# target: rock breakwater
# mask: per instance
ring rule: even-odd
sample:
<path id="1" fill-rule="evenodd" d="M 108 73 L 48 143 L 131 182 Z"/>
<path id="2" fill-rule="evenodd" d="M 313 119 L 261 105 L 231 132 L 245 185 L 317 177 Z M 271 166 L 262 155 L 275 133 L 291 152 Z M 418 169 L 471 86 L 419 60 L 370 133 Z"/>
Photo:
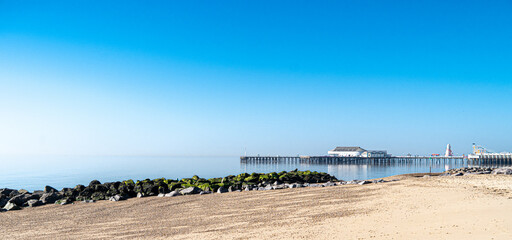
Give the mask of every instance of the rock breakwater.
<path id="1" fill-rule="evenodd" d="M 288 188 L 307 187 L 320 187 L 333 186 L 341 184 L 346 184 L 346 182 L 339 182 L 335 177 L 328 174 L 314 171 L 301 171 L 295 170 L 288 172 L 284 171 L 279 173 L 274 172 L 265 174 L 259 173 L 232 175 L 220 178 L 213 178 L 207 179 L 194 176 L 190 178 L 176 179 L 177 180 L 161 178 L 151 180 L 149 179 L 135 181 L 130 180 L 102 183 L 96 180 L 91 181 L 87 186 L 83 185 L 78 185 L 73 188 L 64 188 L 60 191 L 52 187 L 47 186 L 42 190 L 31 192 L 22 189 L 18 190 L 4 188 L 0 190 L 0 209 L 3 211 L 14 210 L 18 210 L 24 207 L 34 207 L 46 204 L 70 204 L 76 201 L 91 202 L 101 200 L 120 201 L 128 198 L 149 196 L 172 197 L 183 195 L 218 193 L 260 190 L 271 190 Z"/>
<path id="2" fill-rule="evenodd" d="M 484 167 L 467 167 L 463 168 L 451 169 L 441 174 L 441 176 L 459 176 L 470 175 L 489 174 L 495 174 L 512 175 L 512 167 L 502 167 L 498 168 Z"/>

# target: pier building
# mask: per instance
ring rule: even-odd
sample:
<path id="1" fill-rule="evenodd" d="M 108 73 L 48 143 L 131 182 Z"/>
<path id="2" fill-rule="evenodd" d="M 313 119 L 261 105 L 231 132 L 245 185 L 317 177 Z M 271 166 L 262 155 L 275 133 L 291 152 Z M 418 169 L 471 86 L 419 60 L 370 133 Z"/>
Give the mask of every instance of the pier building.
<path id="1" fill-rule="evenodd" d="M 362 148 L 357 146 L 358 147 L 337 147 L 331 151 L 327 151 L 329 156 L 340 157 L 359 157 L 368 158 L 377 157 L 381 158 L 388 157 L 387 151 L 383 150 L 366 150 Z"/>
<path id="2" fill-rule="evenodd" d="M 336 148 L 330 151 L 328 151 L 328 155 L 332 156 L 343 157 L 361 157 L 363 153 L 368 151 L 360 147 L 336 147 Z"/>
<path id="3" fill-rule="evenodd" d="M 370 150 L 363 152 L 361 156 L 365 158 L 383 158 L 388 157 L 387 151 L 383 150 Z"/>
<path id="4" fill-rule="evenodd" d="M 487 161 L 504 161 L 508 162 L 512 161 L 512 153 L 508 152 L 496 153 L 488 151 L 487 149 L 481 146 L 477 146 L 477 145 L 473 143 L 473 153 L 467 156 L 470 160 Z"/>

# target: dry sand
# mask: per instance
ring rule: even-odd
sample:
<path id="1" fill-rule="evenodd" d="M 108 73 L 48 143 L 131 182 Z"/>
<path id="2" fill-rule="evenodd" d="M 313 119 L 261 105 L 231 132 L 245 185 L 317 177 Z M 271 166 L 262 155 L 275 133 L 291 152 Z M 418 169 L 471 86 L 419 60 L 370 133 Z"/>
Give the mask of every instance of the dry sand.
<path id="1" fill-rule="evenodd" d="M 401 176 L 401 181 L 377 184 L 295 189 L 187 196 L 168 198 L 151 197 L 117 202 L 102 201 L 95 203 L 79 203 L 72 205 L 51 205 L 9 212 L 0 213 L 0 239 L 106 239 L 125 238 L 148 239 L 512 239 L 512 176 L 479 175 L 478 176 L 417 178 L 410 176 Z"/>

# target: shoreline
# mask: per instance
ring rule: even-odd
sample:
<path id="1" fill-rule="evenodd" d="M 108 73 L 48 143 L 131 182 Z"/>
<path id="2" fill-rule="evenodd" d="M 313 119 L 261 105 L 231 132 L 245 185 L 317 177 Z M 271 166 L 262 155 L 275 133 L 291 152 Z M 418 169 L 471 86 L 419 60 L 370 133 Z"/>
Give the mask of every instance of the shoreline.
<path id="1" fill-rule="evenodd" d="M 512 176 L 500 175 L 435 176 L 423 177 L 419 174 L 406 174 L 387 177 L 401 180 L 382 184 L 346 185 L 326 187 L 292 188 L 275 191 L 246 191 L 239 193 L 211 194 L 200 196 L 185 196 L 174 198 L 156 197 L 134 198 L 119 202 L 99 201 L 93 204 L 79 203 L 72 205 L 48 205 L 19 211 L 5 212 L 0 215 L 3 223 L 0 227 L 0 234 L 13 239 L 32 238 L 36 239 L 51 238 L 61 239 L 86 237 L 93 239 L 120 238 L 163 239 L 287 239 L 295 238 L 322 239 L 415 239 L 510 239 L 512 232 L 508 227 L 512 222 L 512 217 L 508 214 L 512 209 Z"/>

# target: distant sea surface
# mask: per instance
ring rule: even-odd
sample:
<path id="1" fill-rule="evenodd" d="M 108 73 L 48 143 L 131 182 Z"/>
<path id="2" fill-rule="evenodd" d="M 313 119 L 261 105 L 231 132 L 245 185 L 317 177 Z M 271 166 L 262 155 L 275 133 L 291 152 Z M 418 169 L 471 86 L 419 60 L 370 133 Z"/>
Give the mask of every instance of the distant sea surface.
<path id="1" fill-rule="evenodd" d="M 162 178 L 179 179 L 196 175 L 206 178 L 219 177 L 247 172 L 248 173 L 257 172 L 262 173 L 286 171 L 290 171 L 295 169 L 325 172 L 335 176 L 339 179 L 347 180 L 380 178 L 395 175 L 409 173 L 442 172 L 448 169 L 468 166 L 468 162 L 459 160 L 435 161 L 416 161 L 377 163 L 366 163 L 356 164 L 352 163 L 336 164 L 271 163 L 265 164 L 241 163 L 239 157 L 119 157 L 115 156 L 101 157 L 66 157 L 62 156 L 56 157 L 11 157 L 1 156 L 0 161 L 1 166 L 0 183 L 0 188 L 26 189 L 30 191 L 41 189 L 47 185 L 60 189 L 64 187 L 73 187 L 79 184 L 87 185 L 91 180 L 98 180 L 102 182 L 118 181 L 130 179 L 136 180 Z"/>

